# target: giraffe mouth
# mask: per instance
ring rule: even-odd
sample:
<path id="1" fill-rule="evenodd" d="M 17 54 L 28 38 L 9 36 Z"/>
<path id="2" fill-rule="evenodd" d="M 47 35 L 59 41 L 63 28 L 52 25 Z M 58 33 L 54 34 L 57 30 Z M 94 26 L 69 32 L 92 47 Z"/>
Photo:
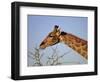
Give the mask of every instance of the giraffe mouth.
<path id="1" fill-rule="evenodd" d="M 47 47 L 40 46 L 40 49 L 45 49 Z"/>
<path id="2" fill-rule="evenodd" d="M 58 43 L 59 43 L 59 39 L 58 41 L 54 42 L 56 43 L 50 44 L 47 46 L 40 45 L 40 49 L 44 49 L 50 46 L 52 46 Z"/>

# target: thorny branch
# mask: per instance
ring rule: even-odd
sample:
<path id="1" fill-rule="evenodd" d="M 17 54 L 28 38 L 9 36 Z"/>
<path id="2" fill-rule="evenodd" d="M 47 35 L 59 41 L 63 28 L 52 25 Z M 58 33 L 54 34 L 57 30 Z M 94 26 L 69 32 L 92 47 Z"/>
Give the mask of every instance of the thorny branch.
<path id="1" fill-rule="evenodd" d="M 56 48 L 52 48 L 51 46 L 51 48 L 53 52 L 50 56 L 47 57 L 47 60 L 45 65 L 49 65 L 47 66 L 52 65 L 60 65 L 64 63 L 60 60 L 64 58 L 63 57 L 69 53 L 69 51 L 63 54 L 59 55 L 58 51 L 57 50 L 57 45 Z M 41 61 L 43 57 L 44 56 L 45 56 L 43 52 L 41 55 L 40 50 L 39 48 L 34 48 L 34 52 L 28 51 L 29 55 L 28 53 L 28 56 L 33 59 L 34 63 L 33 61 L 33 66 L 43 66 L 45 64 Z"/>

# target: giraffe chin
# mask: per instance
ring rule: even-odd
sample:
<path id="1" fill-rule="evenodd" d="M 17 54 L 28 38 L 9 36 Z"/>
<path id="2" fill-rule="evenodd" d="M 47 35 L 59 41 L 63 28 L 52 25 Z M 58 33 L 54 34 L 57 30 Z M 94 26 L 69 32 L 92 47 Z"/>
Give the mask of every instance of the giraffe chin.
<path id="1" fill-rule="evenodd" d="M 40 49 L 45 49 L 47 47 L 40 46 Z"/>

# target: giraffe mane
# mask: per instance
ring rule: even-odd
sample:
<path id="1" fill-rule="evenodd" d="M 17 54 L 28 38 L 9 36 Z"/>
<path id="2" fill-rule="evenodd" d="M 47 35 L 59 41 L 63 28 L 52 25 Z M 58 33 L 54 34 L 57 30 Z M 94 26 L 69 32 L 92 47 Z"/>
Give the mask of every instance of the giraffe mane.
<path id="1" fill-rule="evenodd" d="M 67 33 L 63 31 L 62 31 L 60 35 L 67 35 Z"/>

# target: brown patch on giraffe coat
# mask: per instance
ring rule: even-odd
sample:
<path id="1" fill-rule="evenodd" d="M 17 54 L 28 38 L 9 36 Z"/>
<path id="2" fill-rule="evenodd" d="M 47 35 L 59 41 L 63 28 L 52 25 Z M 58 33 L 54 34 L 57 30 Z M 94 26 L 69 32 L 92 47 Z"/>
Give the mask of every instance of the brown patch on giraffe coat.
<path id="1" fill-rule="evenodd" d="M 82 46 L 87 44 L 87 41 L 83 40 L 81 40 Z"/>
<path id="2" fill-rule="evenodd" d="M 81 42 L 81 39 L 77 38 L 76 37 L 76 42 L 79 43 Z"/>
<path id="3" fill-rule="evenodd" d="M 75 41 L 75 46 L 78 47 L 80 47 L 81 43 L 76 43 Z"/>
<path id="4" fill-rule="evenodd" d="M 82 46 L 82 49 L 86 51 L 87 51 L 87 45 L 83 45 L 85 46 Z"/>
<path id="5" fill-rule="evenodd" d="M 82 50 L 82 53 L 81 53 L 84 58 L 85 56 L 86 60 L 88 58 L 87 51 Z"/>
<path id="6" fill-rule="evenodd" d="M 77 51 L 80 55 L 81 52 L 81 49 L 79 49 L 81 48 L 77 49 Z"/>

